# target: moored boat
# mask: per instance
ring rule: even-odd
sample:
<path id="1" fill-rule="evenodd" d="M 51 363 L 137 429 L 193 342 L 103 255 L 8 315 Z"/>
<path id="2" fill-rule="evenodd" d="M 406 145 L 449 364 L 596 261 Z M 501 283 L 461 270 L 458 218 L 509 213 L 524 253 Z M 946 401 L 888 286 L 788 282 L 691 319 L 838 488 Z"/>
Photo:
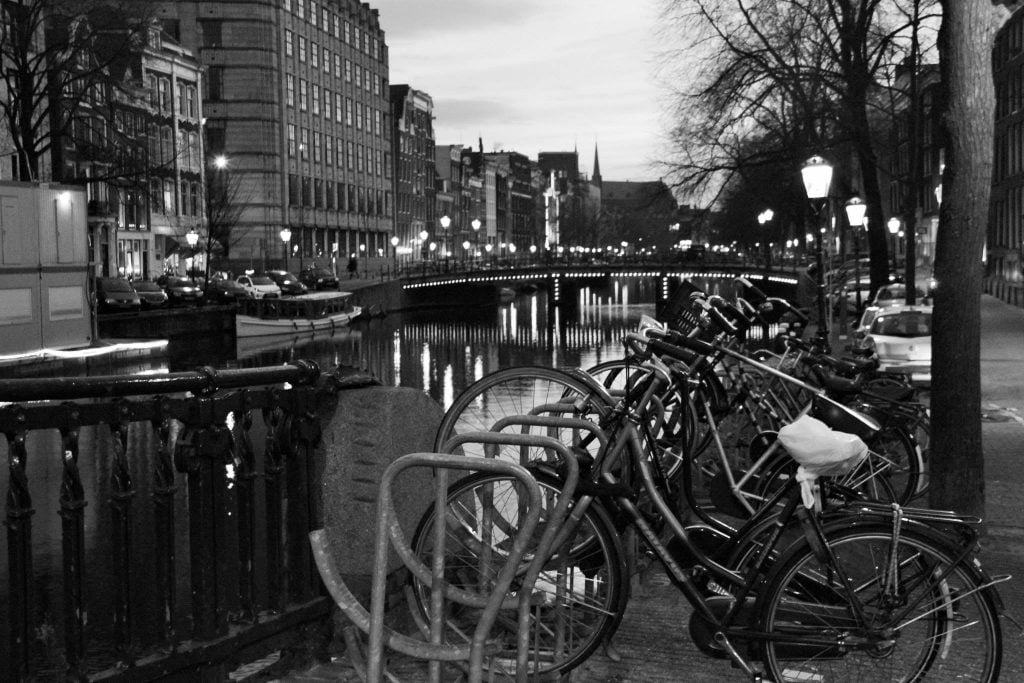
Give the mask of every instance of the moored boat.
<path id="1" fill-rule="evenodd" d="M 282 334 L 291 334 L 304 331 L 331 330 L 347 326 L 360 312 L 361 308 L 350 303 L 351 292 L 334 292 L 320 291 L 298 296 L 275 299 L 250 299 L 239 301 L 239 307 L 235 317 L 236 337 L 243 337 Z"/>

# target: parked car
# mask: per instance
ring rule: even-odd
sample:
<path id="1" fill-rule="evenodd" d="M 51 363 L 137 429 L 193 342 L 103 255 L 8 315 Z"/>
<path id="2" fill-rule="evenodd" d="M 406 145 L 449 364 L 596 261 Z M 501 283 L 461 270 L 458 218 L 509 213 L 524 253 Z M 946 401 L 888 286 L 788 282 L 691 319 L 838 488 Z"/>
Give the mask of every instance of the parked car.
<path id="1" fill-rule="evenodd" d="M 281 296 L 281 291 L 277 284 L 270 278 L 265 275 L 242 275 L 236 278 L 236 282 L 244 288 L 250 298 L 260 299 L 267 298 L 277 298 Z"/>
<path id="2" fill-rule="evenodd" d="M 872 350 L 880 362 L 879 371 L 909 374 L 912 382 L 930 384 L 932 316 L 932 307 L 927 305 L 908 306 L 901 304 L 878 309 L 863 340 L 863 347 Z"/>
<path id="3" fill-rule="evenodd" d="M 202 287 L 188 278 L 172 275 L 161 275 L 156 281 L 164 290 L 168 297 L 170 305 L 198 305 L 202 303 L 203 299 Z"/>
<path id="4" fill-rule="evenodd" d="M 141 302 L 139 296 L 135 291 L 129 281 L 120 278 L 100 277 L 96 279 L 96 295 L 97 305 L 99 313 L 136 312 L 141 309 Z"/>
<path id="5" fill-rule="evenodd" d="M 271 278 L 277 284 L 281 291 L 282 295 L 299 295 L 304 294 L 308 291 L 308 287 L 300 281 L 299 277 L 288 271 L 284 270 L 272 270 L 261 274 Z"/>
<path id="6" fill-rule="evenodd" d="M 870 305 L 874 306 L 883 307 L 902 303 L 906 302 L 907 290 L 906 284 L 894 282 L 883 286 L 878 289 Z M 928 303 L 925 299 L 929 296 L 919 284 L 915 288 L 915 301 L 923 304 Z"/>
<path id="7" fill-rule="evenodd" d="M 142 309 L 153 309 L 164 308 L 169 305 L 169 299 L 167 293 L 155 282 L 151 280 L 136 280 L 131 284 L 141 300 Z"/>
<path id="8" fill-rule="evenodd" d="M 208 304 L 233 304 L 239 299 L 249 298 L 249 294 L 246 288 L 234 280 L 222 278 L 212 278 L 205 291 L 205 298 Z"/>
<path id="9" fill-rule="evenodd" d="M 337 278 L 332 271 L 326 268 L 314 265 L 303 269 L 299 274 L 299 280 L 311 290 L 336 289 L 340 286 Z"/>

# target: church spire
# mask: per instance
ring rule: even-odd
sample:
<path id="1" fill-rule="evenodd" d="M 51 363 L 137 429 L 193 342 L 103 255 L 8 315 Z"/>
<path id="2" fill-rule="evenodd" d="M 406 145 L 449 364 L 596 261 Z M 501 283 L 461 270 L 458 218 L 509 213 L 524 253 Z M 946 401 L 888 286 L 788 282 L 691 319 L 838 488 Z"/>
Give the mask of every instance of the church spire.
<path id="1" fill-rule="evenodd" d="M 600 187 L 602 183 L 602 180 L 600 170 L 597 144 L 595 142 L 595 147 L 593 167 L 591 183 Z"/>

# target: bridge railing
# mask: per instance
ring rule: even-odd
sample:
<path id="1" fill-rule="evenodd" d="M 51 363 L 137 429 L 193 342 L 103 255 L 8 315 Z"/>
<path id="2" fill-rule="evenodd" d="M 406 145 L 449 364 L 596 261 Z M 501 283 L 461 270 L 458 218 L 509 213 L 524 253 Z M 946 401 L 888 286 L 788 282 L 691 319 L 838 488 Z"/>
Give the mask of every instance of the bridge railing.
<path id="1" fill-rule="evenodd" d="M 210 369 L 156 376 L 0 380 L 0 428 L 5 438 L 7 468 L 0 482 L 6 489 L 6 557 L 0 572 L 0 676 L 3 680 L 90 679 L 150 680 L 167 677 L 223 680 L 244 658 L 261 656 L 298 638 L 306 642 L 326 623 L 329 607 L 306 540 L 309 531 L 322 526 L 318 478 L 323 468 L 314 455 L 321 428 L 316 412 L 337 385 L 339 373 L 323 374 L 313 363 L 303 362 L 278 367 L 215 371 Z"/>

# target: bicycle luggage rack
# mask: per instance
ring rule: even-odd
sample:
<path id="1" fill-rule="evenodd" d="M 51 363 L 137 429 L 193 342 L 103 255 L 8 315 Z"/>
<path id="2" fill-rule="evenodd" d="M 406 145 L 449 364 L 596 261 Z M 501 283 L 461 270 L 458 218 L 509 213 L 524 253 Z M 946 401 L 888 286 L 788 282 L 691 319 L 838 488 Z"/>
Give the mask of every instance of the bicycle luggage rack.
<path id="1" fill-rule="evenodd" d="M 441 662 L 468 662 L 469 683 L 482 682 L 484 657 L 495 645 L 485 640 L 501 609 L 517 608 L 517 682 L 527 682 L 530 601 L 535 584 L 558 529 L 568 511 L 578 479 L 578 464 L 568 446 L 548 436 L 486 432 L 473 432 L 453 437 L 445 446 L 447 450 L 468 442 L 485 443 L 486 458 L 470 457 L 445 453 L 410 453 L 397 459 L 384 471 L 379 488 L 375 549 L 369 611 L 359 603 L 333 565 L 328 538 L 323 528 L 309 533 L 317 567 L 329 593 L 354 626 L 346 629 L 346 641 L 353 666 L 365 682 L 376 683 L 382 680 L 384 646 L 416 659 L 429 660 L 430 681 L 441 681 Z M 435 515 L 445 514 L 449 470 L 491 472 L 516 478 L 523 486 L 528 502 L 510 551 L 489 596 L 448 586 L 444 579 L 445 523 L 436 523 L 432 567 L 427 567 L 411 549 L 398 522 L 391 492 L 392 483 L 400 473 L 417 466 L 435 469 Z M 520 597 L 505 597 L 540 518 L 541 492 L 535 477 L 521 464 L 495 458 L 497 445 L 546 448 L 560 452 L 567 466 L 565 484 L 518 590 Z M 431 605 L 428 642 L 392 630 L 384 625 L 385 588 L 389 539 L 400 559 L 418 581 L 431 586 Z M 483 610 L 469 646 L 444 644 L 442 604 L 446 600 Z M 365 666 L 361 661 L 355 626 L 369 636 Z"/>

